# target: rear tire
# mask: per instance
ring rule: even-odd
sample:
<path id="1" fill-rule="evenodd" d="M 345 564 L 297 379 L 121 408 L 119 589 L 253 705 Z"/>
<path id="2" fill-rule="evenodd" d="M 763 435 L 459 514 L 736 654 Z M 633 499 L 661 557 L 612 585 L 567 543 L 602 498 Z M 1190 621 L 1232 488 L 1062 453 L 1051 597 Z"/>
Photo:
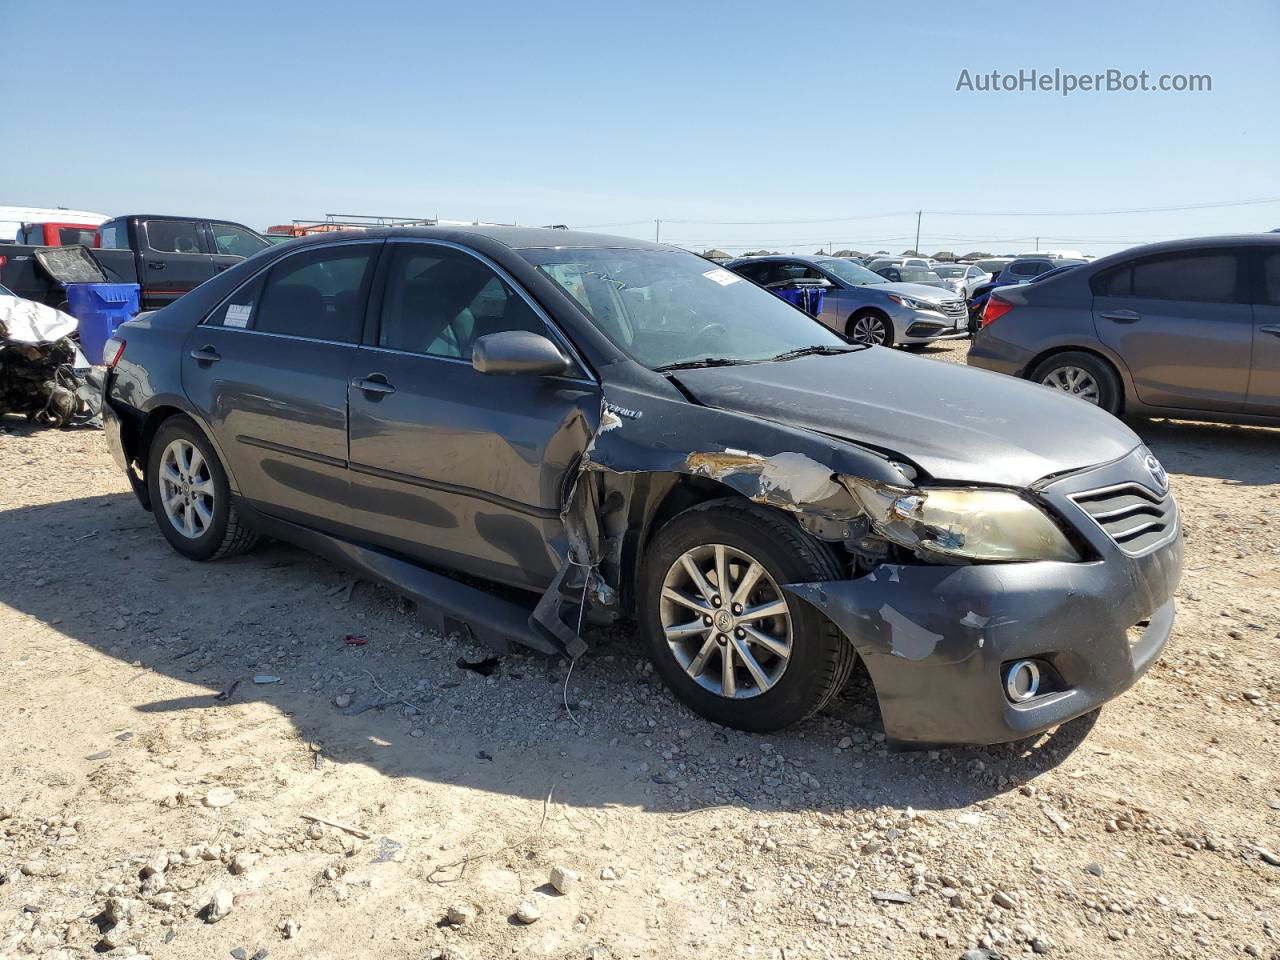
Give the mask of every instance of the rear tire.
<path id="1" fill-rule="evenodd" d="M 1120 410 L 1123 393 L 1119 375 L 1109 362 L 1093 354 L 1081 351 L 1068 351 L 1050 357 L 1038 365 L 1028 379 L 1092 403 L 1116 416 Z"/>
<path id="2" fill-rule="evenodd" d="M 857 656 L 851 642 L 815 608 L 782 590 L 781 584 L 833 580 L 844 576 L 829 547 L 805 533 L 792 519 L 748 501 L 716 500 L 687 509 L 663 526 L 649 546 L 642 569 L 639 618 L 642 638 L 657 672 L 675 696 L 703 717 L 725 726 L 752 732 L 770 732 L 798 722 L 819 711 L 847 681 Z M 702 577 L 714 596 L 704 600 L 687 565 L 707 570 Z M 724 569 L 728 596 L 720 596 L 719 569 Z M 704 604 L 705 614 L 687 601 Z M 671 601 L 672 590 L 686 599 Z M 780 611 L 767 617 L 762 611 Z"/>
<path id="3" fill-rule="evenodd" d="M 193 420 L 181 414 L 164 420 L 153 438 L 149 449 L 146 476 L 150 502 L 159 529 L 176 551 L 191 560 L 204 561 L 236 555 L 253 548 L 260 536 L 242 523 L 232 502 L 226 473 L 209 441 Z"/>
<path id="4" fill-rule="evenodd" d="M 867 309 L 856 312 L 849 320 L 846 329 L 846 337 L 854 343 L 874 344 L 889 347 L 894 346 L 894 330 L 892 322 L 888 316 L 877 310 Z"/>

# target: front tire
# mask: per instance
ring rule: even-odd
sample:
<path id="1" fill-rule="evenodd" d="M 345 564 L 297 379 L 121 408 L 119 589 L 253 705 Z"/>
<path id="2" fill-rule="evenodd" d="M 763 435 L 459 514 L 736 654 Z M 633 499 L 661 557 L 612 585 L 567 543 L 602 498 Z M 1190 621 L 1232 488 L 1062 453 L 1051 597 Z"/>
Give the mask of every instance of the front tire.
<path id="1" fill-rule="evenodd" d="M 876 310 L 863 310 L 853 315 L 848 322 L 846 332 L 848 339 L 854 342 L 873 345 L 894 346 L 894 331 L 892 321 L 884 314 Z"/>
<path id="2" fill-rule="evenodd" d="M 659 675 L 678 698 L 701 716 L 725 726 L 752 732 L 775 731 L 804 719 L 819 711 L 846 682 L 857 656 L 851 643 L 817 610 L 781 589 L 782 584 L 838 579 L 843 574 L 829 548 L 800 529 L 791 519 L 749 501 L 719 500 L 696 506 L 675 517 L 661 529 L 649 547 L 641 576 L 640 621 L 642 638 Z"/>
<path id="3" fill-rule="evenodd" d="M 150 502 L 159 529 L 176 551 L 189 559 L 203 561 L 230 556 L 246 551 L 256 544 L 259 536 L 242 523 L 232 502 L 227 476 L 210 443 L 198 426 L 189 417 L 178 415 L 163 422 L 151 442 L 146 473 Z"/>
<path id="4" fill-rule="evenodd" d="M 1037 366 L 1030 376 L 1032 381 L 1063 392 L 1094 404 L 1114 415 L 1119 414 L 1122 389 L 1118 375 L 1108 362 L 1092 354 L 1081 351 L 1068 351 L 1050 357 Z"/>

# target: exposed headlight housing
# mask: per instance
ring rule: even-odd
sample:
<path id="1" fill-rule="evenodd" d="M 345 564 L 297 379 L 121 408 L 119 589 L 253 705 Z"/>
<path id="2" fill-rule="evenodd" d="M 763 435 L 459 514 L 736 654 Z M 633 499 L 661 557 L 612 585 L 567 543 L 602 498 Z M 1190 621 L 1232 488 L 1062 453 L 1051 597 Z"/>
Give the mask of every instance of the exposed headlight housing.
<path id="1" fill-rule="evenodd" d="M 1083 558 L 1050 516 L 1033 502 L 1013 491 L 972 488 L 933 487 L 912 489 L 879 485 L 858 478 L 843 476 L 839 478 L 865 511 L 874 529 L 890 541 L 927 555 L 963 561 L 1079 561 Z"/>

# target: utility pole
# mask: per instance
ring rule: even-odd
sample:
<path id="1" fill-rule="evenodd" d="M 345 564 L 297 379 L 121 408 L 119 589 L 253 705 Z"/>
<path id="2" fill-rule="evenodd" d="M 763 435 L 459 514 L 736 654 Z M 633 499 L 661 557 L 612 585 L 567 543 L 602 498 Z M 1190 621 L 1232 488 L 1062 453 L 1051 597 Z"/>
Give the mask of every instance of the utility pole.
<path id="1" fill-rule="evenodd" d="M 919 248 L 921 223 L 922 215 L 922 210 L 917 210 L 917 224 L 916 237 L 914 249 L 918 256 L 920 252 Z"/>
<path id="2" fill-rule="evenodd" d="M 1040 238 L 1037 236 L 1035 239 L 1035 251 L 1038 252 L 1040 243 Z"/>
<path id="3" fill-rule="evenodd" d="M 655 243 L 660 243 L 660 229 L 661 219 L 655 219 Z"/>

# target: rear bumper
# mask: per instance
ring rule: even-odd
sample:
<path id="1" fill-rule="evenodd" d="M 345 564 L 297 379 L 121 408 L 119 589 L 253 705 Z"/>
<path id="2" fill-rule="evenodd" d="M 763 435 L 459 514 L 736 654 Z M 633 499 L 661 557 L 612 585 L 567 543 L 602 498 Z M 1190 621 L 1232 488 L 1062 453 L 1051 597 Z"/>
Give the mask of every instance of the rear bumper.
<path id="1" fill-rule="evenodd" d="M 1027 367 L 1035 356 L 1033 352 L 1024 348 L 1002 340 L 993 332 L 991 327 L 980 328 L 974 333 L 967 359 L 969 365 L 1016 377 L 1024 377 L 1029 373 Z"/>

